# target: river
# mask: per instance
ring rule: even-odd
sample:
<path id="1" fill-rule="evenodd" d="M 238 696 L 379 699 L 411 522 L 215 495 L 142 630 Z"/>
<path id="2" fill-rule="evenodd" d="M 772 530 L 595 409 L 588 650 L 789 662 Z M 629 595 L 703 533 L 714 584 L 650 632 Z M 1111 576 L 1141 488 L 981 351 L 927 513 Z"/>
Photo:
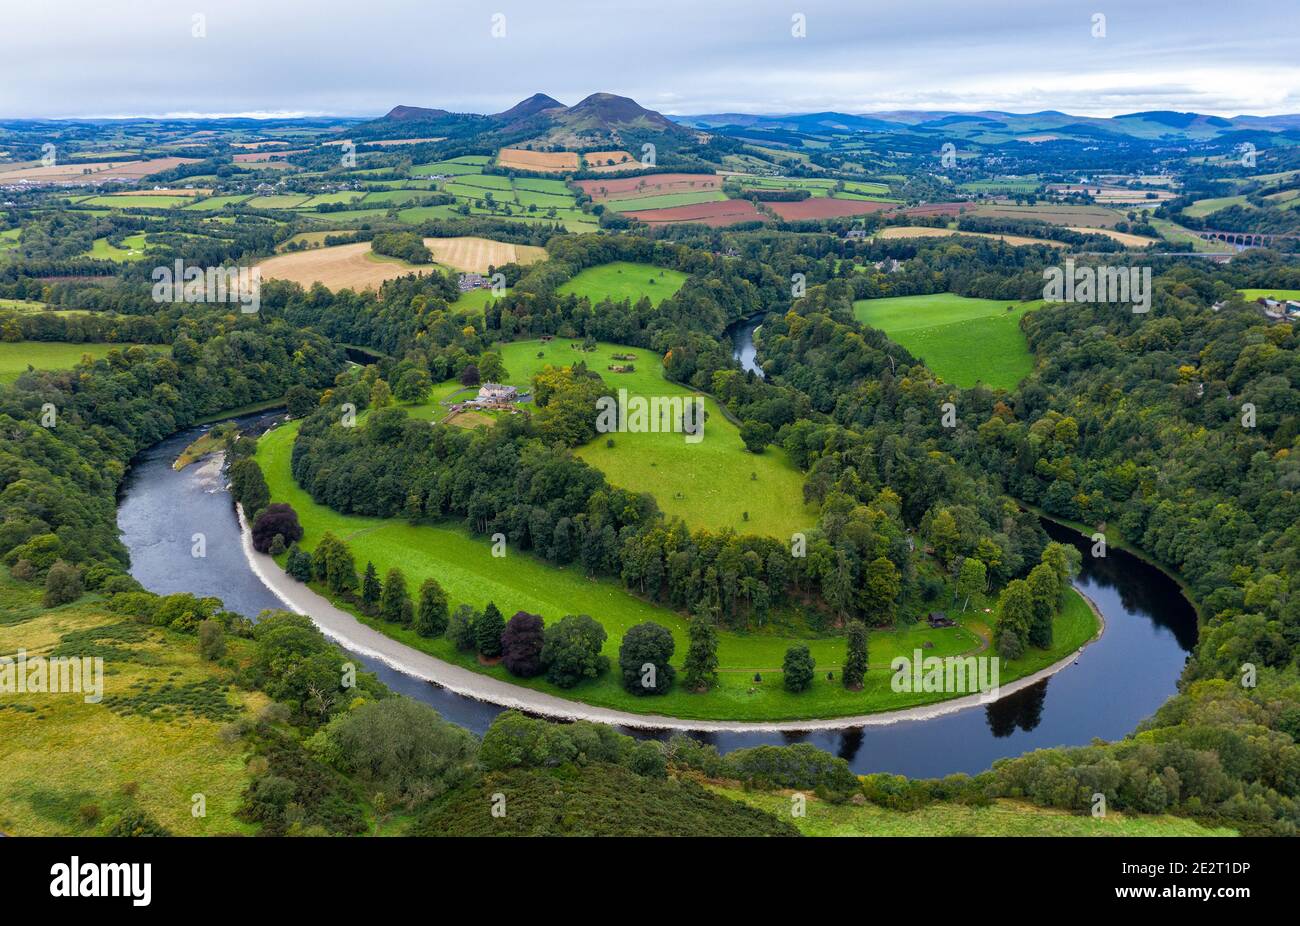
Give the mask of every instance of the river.
<path id="1" fill-rule="evenodd" d="M 1121 551 L 1111 550 L 1105 559 L 1093 559 L 1075 533 L 1046 522 L 1048 534 L 1084 549 L 1083 567 L 1076 586 L 1096 603 L 1106 620 L 1106 632 L 1072 664 L 1050 678 L 992 703 L 929 719 L 801 733 L 751 732 L 692 734 L 724 751 L 762 744 L 811 743 L 845 758 L 857 773 L 886 771 L 916 777 L 979 772 L 998 759 L 1045 747 L 1086 744 L 1094 737 L 1117 739 L 1127 734 L 1175 691 L 1176 681 L 1197 636 L 1196 615 L 1173 581 L 1158 570 Z M 239 527 L 219 460 L 210 458 L 176 473 L 171 464 L 182 449 L 204 429 L 196 428 L 170 437 L 141 454 L 133 463 L 122 486 L 117 521 L 132 561 L 131 573 L 148 589 L 163 594 L 184 591 L 221 598 L 228 609 L 250 616 L 282 605 L 251 569 L 242 551 Z M 446 718 L 481 735 L 501 708 L 453 693 L 354 653 L 353 658 L 396 691 L 432 705 Z M 259 428 L 274 420 L 275 413 L 240 419 L 241 426 Z M 205 534 L 206 557 L 191 556 L 194 533 Z M 628 729 L 629 735 L 660 738 L 668 734 Z"/>

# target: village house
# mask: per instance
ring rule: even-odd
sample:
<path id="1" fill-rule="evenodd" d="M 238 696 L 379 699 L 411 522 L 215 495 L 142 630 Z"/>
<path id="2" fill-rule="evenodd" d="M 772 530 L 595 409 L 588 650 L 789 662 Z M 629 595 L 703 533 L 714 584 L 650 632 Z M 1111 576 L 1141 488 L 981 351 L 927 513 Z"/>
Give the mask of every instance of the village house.
<path id="1" fill-rule="evenodd" d="M 488 279 L 477 273 L 461 273 L 458 278 L 458 288 L 460 292 L 468 292 L 488 285 Z"/>
<path id="2" fill-rule="evenodd" d="M 517 400 L 518 392 L 517 387 L 493 383 L 483 383 L 480 387 L 475 401 L 479 404 L 483 405 L 512 403 Z"/>

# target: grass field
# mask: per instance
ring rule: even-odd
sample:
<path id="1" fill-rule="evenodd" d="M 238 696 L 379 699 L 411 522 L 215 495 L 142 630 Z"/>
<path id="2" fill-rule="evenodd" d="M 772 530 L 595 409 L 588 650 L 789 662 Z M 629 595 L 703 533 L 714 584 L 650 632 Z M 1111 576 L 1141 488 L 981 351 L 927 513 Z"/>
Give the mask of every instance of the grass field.
<path id="1" fill-rule="evenodd" d="M 143 194 L 110 194 L 81 200 L 77 205 L 84 206 L 114 208 L 136 208 L 165 209 L 193 202 L 193 198 L 184 196 L 149 195 Z"/>
<path id="2" fill-rule="evenodd" d="M 1214 212 L 1233 206 L 1242 206 L 1251 208 L 1244 195 L 1196 200 L 1182 210 L 1182 214 L 1197 218 L 1203 218 Z"/>
<path id="3" fill-rule="evenodd" d="M 122 248 L 112 245 L 107 238 L 99 238 L 94 240 L 92 248 L 88 256 L 93 258 L 123 262 L 133 262 L 145 258 L 146 238 L 145 232 L 125 237 Z"/>
<path id="4" fill-rule="evenodd" d="M 931 295 L 859 300 L 854 303 L 855 316 L 860 322 L 880 329 L 919 358 L 944 380 L 966 388 L 981 382 L 992 387 L 1011 389 L 1033 369 L 1033 360 L 1019 327 L 1019 319 L 1026 312 L 1041 306 L 1042 302 L 1017 303 L 1000 300 L 975 299 L 946 293 Z"/>
<path id="5" fill-rule="evenodd" d="M 1238 834 L 1227 828 L 1205 828 L 1196 822 L 1172 815 L 1129 815 L 1111 811 L 1104 818 L 1073 814 L 1010 800 L 999 800 L 987 807 L 972 807 L 950 803 L 936 803 L 911 812 L 894 811 L 874 805 L 834 804 L 817 799 L 814 794 L 805 794 L 805 817 L 791 816 L 793 791 L 771 792 L 745 791 L 733 785 L 710 784 L 712 791 L 788 820 L 807 836 L 1231 836 Z"/>
<path id="6" fill-rule="evenodd" d="M 607 202 L 606 209 L 617 212 L 670 208 L 707 202 L 723 201 L 728 198 L 719 191 L 701 191 L 693 192 L 673 193 Z"/>
<path id="7" fill-rule="evenodd" d="M 628 489 L 653 493 L 664 513 L 680 517 L 692 527 L 720 530 L 729 526 L 739 532 L 784 538 L 815 525 L 816 511 L 802 504 L 802 476 L 779 447 L 769 447 L 758 456 L 745 450 L 737 427 L 728 420 L 713 400 L 705 398 L 706 421 L 703 441 L 689 445 L 680 433 L 620 433 L 598 438 L 577 451 L 580 457 L 603 472 L 611 483 Z M 502 344 L 502 355 L 512 384 L 524 386 L 546 365 L 568 366 L 582 360 L 614 389 L 627 389 L 629 396 L 692 396 L 691 390 L 664 379 L 659 356 L 649 351 L 612 344 L 598 344 L 594 352 L 575 350 L 568 341 L 557 340 L 546 345 L 534 340 Z M 634 373 L 612 373 L 607 367 L 624 363 L 613 358 L 615 353 L 635 354 Z"/>
<path id="8" fill-rule="evenodd" d="M 814 636 L 792 630 L 787 615 L 777 614 L 762 631 L 719 633 L 720 684 L 706 695 L 691 694 L 678 687 L 660 698 L 638 698 L 623 691 L 614 672 L 565 691 L 541 679 L 516 679 L 499 666 L 483 667 L 473 655 L 458 653 L 446 638 L 424 639 L 408 629 L 365 617 L 360 619 L 401 642 L 448 661 L 514 683 L 593 704 L 641 713 L 652 712 L 699 719 L 787 720 L 839 716 L 902 708 L 943 699 L 936 693 L 895 693 L 890 686 L 889 660 L 931 643 L 925 654 L 943 656 L 976 651 L 988 634 L 981 602 L 974 603 L 957 627 L 933 630 L 923 623 L 871 634 L 871 669 L 862 692 L 847 692 L 839 682 L 826 680 L 825 671 L 839 669 L 845 648 L 841 636 Z M 404 520 L 346 516 L 314 502 L 293 480 L 289 463 L 298 424 L 292 422 L 259 438 L 257 456 L 274 500 L 292 504 L 305 530 L 303 548 L 312 549 L 327 529 L 348 543 L 359 568 L 371 560 L 381 575 L 394 566 L 402 569 L 412 589 L 429 577 L 438 578 L 453 604 L 468 602 L 480 608 L 492 600 L 507 615 L 523 608 L 553 621 L 567 614 L 586 613 L 599 620 L 609 633 L 604 652 L 615 661 L 622 636 L 633 624 L 653 619 L 673 632 L 677 646 L 673 662 L 680 666 L 687 648 L 683 616 L 632 596 L 611 580 L 592 581 L 573 568 L 559 568 L 521 552 L 494 559 L 489 542 L 449 523 L 412 525 Z M 1055 625 L 1056 645 L 1049 651 L 1034 651 L 1002 669 L 1002 682 L 1043 668 L 1084 644 L 1096 633 L 1096 621 L 1083 599 L 1071 592 Z M 785 691 L 780 682 L 780 667 L 786 648 L 796 642 L 808 644 L 819 669 L 812 689 L 795 695 Z M 762 682 L 753 681 L 755 671 L 761 672 Z"/>
<path id="9" fill-rule="evenodd" d="M 87 354 L 96 359 L 103 358 L 112 350 L 125 350 L 133 345 L 120 343 L 78 343 L 35 341 L 13 342 L 0 342 L 0 383 L 12 383 L 31 366 L 38 370 L 70 369 L 81 361 L 82 357 Z"/>
<path id="10" fill-rule="evenodd" d="M 248 781 L 244 743 L 220 736 L 226 721 L 184 712 L 174 719 L 111 710 L 111 697 L 131 694 L 141 684 L 182 686 L 210 680 L 229 685 L 231 673 L 199 660 L 197 638 L 128 622 L 123 630 L 123 617 L 108 612 L 93 595 L 57 609 L 42 609 L 37 587 L 15 582 L 0 570 L 0 653 L 11 655 L 25 649 L 30 657 L 49 653 L 66 634 L 95 631 L 106 636 L 95 644 L 127 655 L 105 659 L 103 701 L 87 704 L 82 694 L 11 694 L 0 701 L 0 741 L 6 745 L 0 766 L 0 831 L 10 835 L 96 835 L 104 833 L 117 814 L 139 807 L 177 835 L 250 834 L 257 828 L 233 817 Z M 257 710 L 267 702 L 266 696 L 231 687 L 224 696 L 233 716 Z M 204 795 L 207 816 L 192 816 L 192 795 Z M 228 638 L 231 655 L 242 653 L 247 643 Z"/>
<path id="11" fill-rule="evenodd" d="M 649 297 L 652 304 L 656 305 L 676 293 L 687 279 L 687 275 L 681 272 L 648 264 L 619 261 L 585 269 L 557 289 L 560 295 L 575 295 L 587 298 L 594 304 L 608 297 L 615 302 L 630 300 L 633 304 L 643 296 Z"/>
<path id="12" fill-rule="evenodd" d="M 1238 291 L 1246 301 L 1254 301 L 1260 298 L 1271 298 L 1281 300 L 1300 300 L 1300 289 L 1243 289 Z"/>

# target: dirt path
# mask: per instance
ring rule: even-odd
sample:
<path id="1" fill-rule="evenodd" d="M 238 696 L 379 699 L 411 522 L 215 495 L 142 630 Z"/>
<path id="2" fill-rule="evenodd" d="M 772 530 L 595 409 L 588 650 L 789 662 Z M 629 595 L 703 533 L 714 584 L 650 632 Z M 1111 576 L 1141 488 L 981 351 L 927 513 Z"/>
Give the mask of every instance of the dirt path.
<path id="1" fill-rule="evenodd" d="M 326 636 L 353 651 L 381 661 L 400 672 L 434 683 L 468 698 L 551 717 L 638 728 L 712 731 L 804 731 L 880 725 L 937 717 L 988 703 L 978 694 L 937 703 L 895 711 L 826 719 L 790 721 L 713 721 L 685 719 L 653 714 L 637 714 L 580 703 L 505 682 L 444 661 L 399 642 L 367 626 L 308 587 L 288 576 L 271 556 L 254 551 L 249 530 L 241 508 L 238 513 L 244 554 L 257 577 L 293 612 L 309 615 Z M 1039 682 L 1072 664 L 1082 649 L 1043 670 L 1000 687 L 999 696 L 1004 696 Z M 1094 603 L 1084 597 L 1105 628 L 1104 621 Z"/>

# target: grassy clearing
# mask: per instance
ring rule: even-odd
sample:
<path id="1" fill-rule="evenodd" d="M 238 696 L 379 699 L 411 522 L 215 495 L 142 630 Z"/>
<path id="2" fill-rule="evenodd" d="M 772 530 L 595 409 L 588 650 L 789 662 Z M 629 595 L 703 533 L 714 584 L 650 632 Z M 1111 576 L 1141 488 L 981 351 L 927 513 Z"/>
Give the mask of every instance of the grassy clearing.
<path id="1" fill-rule="evenodd" d="M 1019 303 L 997 300 L 968 298 L 949 293 L 930 295 L 861 300 L 854 303 L 855 316 L 861 322 L 884 331 L 894 340 L 925 361 L 934 372 L 947 381 L 966 388 L 981 382 L 993 387 L 1010 389 L 1032 371 L 1034 362 L 1019 326 L 1019 319 L 1027 312 L 1042 306 L 1042 301 Z"/>
<path id="2" fill-rule="evenodd" d="M 1000 800 L 987 807 L 972 807 L 956 804 L 935 804 L 910 812 L 893 811 L 875 805 L 831 804 L 807 793 L 804 817 L 791 816 L 792 792 L 747 792 L 735 786 L 711 784 L 710 790 L 787 820 L 808 836 L 1236 836 L 1236 831 L 1224 828 L 1206 828 L 1194 821 L 1171 815 L 1127 815 L 1112 811 L 1103 818 L 1077 815 L 1010 800 Z"/>
<path id="3" fill-rule="evenodd" d="M 1271 298 L 1281 300 L 1300 300 L 1300 289 L 1243 289 L 1238 291 L 1246 301 L 1254 301 L 1260 298 Z"/>
<path id="4" fill-rule="evenodd" d="M 50 651 L 65 634 L 92 631 L 122 638 L 138 635 L 138 640 L 110 643 L 116 650 L 129 652 L 129 657 L 105 660 L 103 702 L 88 705 L 81 694 L 13 694 L 0 701 L 0 742 L 5 743 L 5 760 L 0 763 L 0 831 L 16 835 L 102 835 L 115 815 L 137 806 L 179 835 L 251 834 L 256 828 L 233 818 L 247 780 L 243 743 L 221 737 L 223 723 L 191 711 L 177 712 L 176 720 L 142 714 L 141 685 L 149 684 L 155 695 L 164 684 L 203 692 L 207 700 L 220 699 L 228 715 L 254 711 L 267 703 L 264 695 L 223 688 L 229 681 L 230 671 L 199 661 L 196 637 L 130 623 L 124 631 L 110 629 L 122 624 L 122 616 L 106 612 L 102 602 L 91 595 L 72 605 L 44 611 L 36 587 L 14 582 L 0 576 L 0 652 L 10 655 L 24 648 L 30 657 Z M 206 817 L 191 816 L 192 795 L 206 797 Z M 113 697 L 136 701 L 135 710 L 112 710 L 109 705 Z M 235 660 L 244 656 L 244 642 L 232 638 L 227 645 Z"/>
<path id="5" fill-rule="evenodd" d="M 40 370 L 70 369 L 80 362 L 85 354 L 97 359 L 105 357 L 111 350 L 125 350 L 134 345 L 119 343 L 81 343 L 24 341 L 14 343 L 0 342 L 0 383 L 9 383 L 14 381 L 30 367 Z"/>
<path id="6" fill-rule="evenodd" d="M 987 634 L 981 600 L 952 628 L 933 630 L 923 623 L 871 633 L 871 667 L 863 691 L 850 692 L 824 674 L 841 666 L 844 649 L 843 637 L 796 635 L 778 614 L 765 629 L 744 633 L 724 631 L 719 634 L 720 686 L 707 694 L 691 694 L 678 687 L 654 699 L 636 697 L 622 690 L 615 671 L 565 691 L 541 679 L 516 679 L 500 666 L 483 667 L 472 654 L 458 653 L 446 638 L 426 639 L 405 628 L 360 616 L 363 622 L 410 646 L 451 662 L 505 681 L 592 704 L 640 713 L 660 713 L 698 719 L 787 720 L 843 716 L 904 708 L 945 699 L 939 693 L 895 693 L 890 686 L 889 660 L 922 647 L 928 657 L 977 652 Z M 481 608 L 493 600 L 506 616 L 520 609 L 542 614 L 549 622 L 573 613 L 589 613 L 607 629 L 605 652 L 615 662 L 623 634 L 634 624 L 651 619 L 670 629 L 677 643 L 674 661 L 679 667 L 687 649 L 683 616 L 630 595 L 612 580 L 592 581 L 573 568 L 559 568 L 521 552 L 494 559 L 489 542 L 449 523 L 412 525 L 402 520 L 346 516 L 315 503 L 293 480 L 289 462 L 298 425 L 291 423 L 260 437 L 257 455 L 274 500 L 292 504 L 305 530 L 303 548 L 312 549 L 326 530 L 347 541 L 359 568 L 371 560 L 381 575 L 394 566 L 402 569 L 412 589 L 431 576 L 441 582 L 453 604 L 467 602 Z M 1092 638 L 1097 625 L 1086 603 L 1072 592 L 1056 624 L 1056 646 L 1002 667 L 1003 683 L 1059 660 Z M 780 667 L 786 648 L 796 643 L 807 643 L 818 665 L 818 676 L 811 690 L 793 695 L 782 688 Z"/>
<path id="7" fill-rule="evenodd" d="M 144 258 L 147 244 L 145 232 L 126 237 L 120 247 L 112 245 L 106 237 L 95 239 L 88 256 L 92 258 L 122 262 L 134 262 Z"/>
<path id="8" fill-rule="evenodd" d="M 718 530 L 729 527 L 738 532 L 786 538 L 793 532 L 814 526 L 817 512 L 802 503 L 802 476 L 779 447 L 770 447 L 757 456 L 745 450 L 737 429 L 711 398 L 705 398 L 706 421 L 704 439 L 692 445 L 679 433 L 621 433 L 599 437 L 577 451 L 581 458 L 603 472 L 612 484 L 653 494 L 666 514 L 683 518 L 691 527 Z M 593 351 L 576 350 L 570 342 L 558 340 L 552 342 L 524 341 L 501 345 L 502 356 L 512 384 L 526 386 L 546 365 L 569 366 L 583 361 L 615 389 L 626 389 L 629 397 L 679 396 L 686 398 L 697 394 L 664 378 L 659 356 L 650 351 L 613 344 L 598 344 Z M 630 373 L 611 373 L 609 366 L 630 364 L 636 369 Z M 635 361 L 615 360 L 614 354 L 635 355 Z"/>
<path id="9" fill-rule="evenodd" d="M 1251 207 L 1244 195 L 1203 199 L 1195 201 L 1182 210 L 1182 214 L 1197 218 L 1203 218 L 1217 211 L 1235 206 Z"/>
<path id="10" fill-rule="evenodd" d="M 587 298 L 594 304 L 608 297 L 615 302 L 629 300 L 634 303 L 644 296 L 648 297 L 654 305 L 675 294 L 685 282 L 687 275 L 678 271 L 643 263 L 619 261 L 585 269 L 557 289 L 560 295 L 574 295 Z"/>

